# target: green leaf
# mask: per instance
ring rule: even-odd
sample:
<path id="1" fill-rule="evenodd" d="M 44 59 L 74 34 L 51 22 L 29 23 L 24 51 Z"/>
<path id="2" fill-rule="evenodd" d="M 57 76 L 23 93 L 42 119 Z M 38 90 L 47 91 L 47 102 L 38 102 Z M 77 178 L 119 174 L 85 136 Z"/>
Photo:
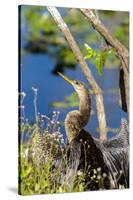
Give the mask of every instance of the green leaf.
<path id="1" fill-rule="evenodd" d="M 26 170 L 24 166 L 21 170 L 21 177 L 24 178 L 28 176 L 32 171 L 32 167 L 30 166 L 26 166 Z"/>
<path id="2" fill-rule="evenodd" d="M 40 188 L 40 184 L 36 183 L 35 186 L 35 192 L 38 192 Z"/>
<path id="3" fill-rule="evenodd" d="M 85 59 L 89 59 L 94 57 L 98 55 L 97 54 L 89 45 L 85 43 L 84 45 L 86 49 L 88 54 L 84 57 Z"/>
<path id="4" fill-rule="evenodd" d="M 101 76 L 102 74 L 102 68 L 101 55 L 99 54 L 96 58 L 95 60 L 95 64 L 98 72 L 98 75 Z"/>
<path id="5" fill-rule="evenodd" d="M 98 75 L 101 76 L 102 74 L 103 69 L 105 66 L 107 55 L 113 55 L 111 54 L 115 53 L 115 49 L 111 48 L 112 49 L 105 49 L 100 52 L 97 52 L 92 49 L 89 45 L 85 43 L 84 45 L 87 51 L 87 55 L 83 57 L 85 58 L 83 59 L 90 59 L 96 66 L 97 72 L 98 70 Z"/>
<path id="6" fill-rule="evenodd" d="M 100 56 L 101 58 L 101 63 L 102 69 L 105 65 L 107 53 L 106 51 L 102 51 Z"/>

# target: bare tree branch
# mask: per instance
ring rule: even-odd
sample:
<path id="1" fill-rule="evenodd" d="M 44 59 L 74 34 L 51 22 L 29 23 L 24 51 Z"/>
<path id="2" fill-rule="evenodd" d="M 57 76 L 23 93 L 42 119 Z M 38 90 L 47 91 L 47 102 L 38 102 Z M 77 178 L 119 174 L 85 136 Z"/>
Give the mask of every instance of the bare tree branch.
<path id="1" fill-rule="evenodd" d="M 107 138 L 107 135 L 106 130 L 107 132 L 106 124 L 106 120 L 104 107 L 103 100 L 102 91 L 101 89 L 96 82 L 81 52 L 76 42 L 69 29 L 67 25 L 62 18 L 62 17 L 58 11 L 55 7 L 47 7 L 48 10 L 51 14 L 56 23 L 64 35 L 68 43 L 72 50 L 77 61 L 80 65 L 82 71 L 89 83 L 94 91 L 96 95 L 96 106 L 98 119 L 99 123 L 100 139 L 103 140 Z"/>
<path id="2" fill-rule="evenodd" d="M 114 38 L 108 30 L 100 20 L 98 16 L 99 15 L 96 15 L 95 11 L 94 11 L 90 9 L 80 9 L 81 11 L 91 23 L 96 30 L 102 35 L 106 42 L 114 48 L 115 48 L 116 52 L 117 52 L 117 56 L 118 56 L 121 62 L 124 73 L 124 81 L 126 96 L 127 109 L 129 109 L 129 53 L 126 47 L 122 44 L 115 38 Z"/>

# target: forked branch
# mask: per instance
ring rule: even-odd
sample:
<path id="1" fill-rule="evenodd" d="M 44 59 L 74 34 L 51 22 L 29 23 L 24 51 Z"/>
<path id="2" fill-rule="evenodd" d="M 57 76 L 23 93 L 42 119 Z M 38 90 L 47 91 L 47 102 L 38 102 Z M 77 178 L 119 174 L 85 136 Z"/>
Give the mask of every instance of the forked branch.
<path id="1" fill-rule="evenodd" d="M 96 95 L 96 104 L 97 114 L 99 125 L 100 139 L 103 140 L 107 138 L 107 134 L 106 121 L 105 113 L 103 100 L 102 91 L 101 89 L 95 80 L 91 72 L 89 67 L 84 59 L 84 58 L 79 48 L 79 47 L 71 33 L 67 25 L 64 21 L 58 10 L 54 7 L 47 7 L 48 10 L 52 16 L 54 20 L 64 35 L 68 43 L 72 50 L 77 61 L 80 65 L 80 67 L 87 80 L 91 86 L 94 91 Z"/>
<path id="2" fill-rule="evenodd" d="M 112 36 L 108 29 L 106 28 L 99 18 L 95 13 L 93 10 L 89 9 L 80 9 L 81 11 L 97 31 L 102 35 L 106 42 L 116 50 L 118 58 L 119 58 L 124 72 L 124 81 L 126 97 L 127 109 L 129 108 L 129 53 L 127 49 L 122 43 Z"/>

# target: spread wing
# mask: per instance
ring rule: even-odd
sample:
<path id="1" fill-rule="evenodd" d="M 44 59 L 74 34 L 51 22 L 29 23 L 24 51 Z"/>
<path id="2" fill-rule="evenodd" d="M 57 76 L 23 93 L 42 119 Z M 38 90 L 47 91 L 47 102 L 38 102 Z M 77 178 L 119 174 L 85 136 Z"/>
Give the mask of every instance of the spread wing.
<path id="1" fill-rule="evenodd" d="M 95 142 L 97 146 L 101 151 L 103 155 L 104 160 L 110 172 L 111 177 L 115 186 L 115 187 L 119 187 L 119 184 L 128 186 L 129 182 L 129 130 L 128 123 L 126 119 L 122 119 L 120 128 L 117 134 L 113 137 L 101 143 L 99 140 L 95 139 Z"/>

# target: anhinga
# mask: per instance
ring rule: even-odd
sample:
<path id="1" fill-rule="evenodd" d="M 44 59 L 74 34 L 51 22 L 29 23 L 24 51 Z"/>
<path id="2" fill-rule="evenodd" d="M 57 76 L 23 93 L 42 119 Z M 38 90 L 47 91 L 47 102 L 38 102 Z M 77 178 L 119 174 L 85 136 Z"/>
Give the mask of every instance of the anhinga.
<path id="1" fill-rule="evenodd" d="M 99 189 L 99 184 L 95 178 L 93 179 L 90 177 L 95 177 L 94 173 L 95 169 L 100 168 L 101 175 L 105 174 L 108 175 L 104 178 L 103 185 L 103 189 L 118 188 L 120 184 L 125 187 L 129 187 L 129 183 L 128 170 L 129 170 L 128 151 L 129 144 L 128 137 L 128 124 L 126 120 L 122 120 L 121 127 L 118 133 L 114 137 L 103 142 L 101 142 L 97 139 L 91 136 L 91 134 L 84 130 L 84 126 L 87 125 L 88 121 L 90 117 L 91 109 L 91 100 L 89 92 L 82 82 L 76 80 L 72 80 L 66 76 L 58 72 L 61 77 L 73 86 L 78 95 L 79 99 L 79 110 L 72 111 L 68 113 L 65 119 L 65 128 L 68 139 L 70 150 L 75 157 L 75 159 L 79 158 L 79 162 L 76 170 L 84 170 L 85 168 L 89 169 L 89 173 L 87 172 L 85 179 L 86 190 L 95 190 Z M 74 158 L 71 159 L 74 160 Z"/>
<path id="2" fill-rule="evenodd" d="M 81 82 L 76 80 L 72 80 L 60 73 L 58 73 L 61 77 L 72 85 L 76 91 L 78 95 L 80 101 L 79 106 L 79 110 L 72 111 L 67 114 L 65 121 L 65 128 L 69 143 L 80 134 L 80 132 L 83 128 L 87 124 L 90 117 L 91 107 L 91 101 L 90 97 L 89 92 Z"/>

